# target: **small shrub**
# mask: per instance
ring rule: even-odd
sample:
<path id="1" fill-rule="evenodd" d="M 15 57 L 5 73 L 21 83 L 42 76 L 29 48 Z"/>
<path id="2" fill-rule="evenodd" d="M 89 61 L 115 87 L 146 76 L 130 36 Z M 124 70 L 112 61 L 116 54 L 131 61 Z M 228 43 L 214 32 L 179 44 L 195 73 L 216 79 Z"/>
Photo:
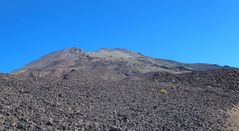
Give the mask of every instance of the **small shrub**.
<path id="1" fill-rule="evenodd" d="M 160 93 L 163 94 L 167 94 L 169 93 L 165 90 L 167 89 L 160 89 Z"/>

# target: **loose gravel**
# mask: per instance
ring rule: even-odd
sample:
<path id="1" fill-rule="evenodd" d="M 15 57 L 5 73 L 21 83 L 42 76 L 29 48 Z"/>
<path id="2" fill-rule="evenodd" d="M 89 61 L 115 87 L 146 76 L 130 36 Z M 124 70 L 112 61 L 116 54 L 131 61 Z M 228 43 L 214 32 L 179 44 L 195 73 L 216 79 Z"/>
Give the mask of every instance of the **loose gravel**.
<path id="1" fill-rule="evenodd" d="M 164 131 L 187 130 L 201 130 L 206 131 L 225 130 L 229 130 L 227 123 L 229 116 L 227 110 L 233 108 L 233 106 L 239 104 L 239 72 L 231 70 L 216 70 L 218 71 L 196 72 L 187 74 L 175 75 L 161 75 L 147 80 L 135 81 L 130 80 L 114 81 L 69 80 L 54 80 L 26 78 L 21 79 L 11 75 L 0 74 L 0 130 L 6 131 L 11 130 L 32 130 L 37 131 L 50 130 L 84 130 L 88 131 L 95 130 L 103 131 L 105 130 L 112 131 L 145 130 Z M 161 89 L 167 92 L 161 94 Z"/>

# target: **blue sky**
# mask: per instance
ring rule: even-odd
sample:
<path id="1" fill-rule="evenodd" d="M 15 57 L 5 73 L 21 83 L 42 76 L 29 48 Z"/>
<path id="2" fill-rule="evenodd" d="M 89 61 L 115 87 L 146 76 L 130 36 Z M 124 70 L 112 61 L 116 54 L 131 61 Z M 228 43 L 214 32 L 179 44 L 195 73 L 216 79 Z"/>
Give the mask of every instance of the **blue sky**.
<path id="1" fill-rule="evenodd" d="M 99 48 L 126 48 L 149 56 L 174 60 L 189 63 L 210 63 L 222 65 L 227 65 L 239 67 L 239 0 L 0 0 L 0 7 L 0 72 L 8 72 L 20 67 L 41 56 L 53 51 L 70 47 L 76 47 L 81 48 L 86 51 L 93 51 Z"/>

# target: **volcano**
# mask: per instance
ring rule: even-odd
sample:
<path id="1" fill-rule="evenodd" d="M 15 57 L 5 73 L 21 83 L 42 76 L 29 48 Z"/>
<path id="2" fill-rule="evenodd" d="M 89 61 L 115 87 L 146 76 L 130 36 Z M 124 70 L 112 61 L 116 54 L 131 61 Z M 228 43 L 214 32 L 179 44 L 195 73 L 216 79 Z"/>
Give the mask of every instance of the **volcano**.
<path id="1" fill-rule="evenodd" d="M 177 74 L 186 73 L 194 71 L 204 71 L 208 70 L 221 69 L 226 67 L 221 67 L 217 65 L 207 64 L 186 64 L 173 61 L 169 60 L 159 59 L 145 56 L 139 53 L 137 53 L 124 49 L 118 49 L 120 48 L 112 49 L 100 49 L 94 52 L 85 52 L 80 49 L 76 48 L 70 48 L 51 53 L 29 64 L 22 68 L 12 72 L 12 74 L 16 74 L 26 76 L 58 78 L 71 79 L 80 79 L 84 78 L 98 80 L 118 80 L 135 78 L 139 75 L 152 72 L 161 72 L 173 74 Z"/>
<path id="2" fill-rule="evenodd" d="M 187 64 L 168 60 L 153 58 L 124 49 L 101 49 L 94 52 L 85 52 L 77 48 L 70 48 L 51 53 L 27 65 L 8 74 L 0 74 L 0 130 L 17 130 L 21 131 L 30 130 L 38 131 L 55 130 L 72 130 L 91 131 L 95 130 L 104 131 L 151 130 L 158 131 L 191 130 L 205 130 L 209 131 L 220 130 L 230 130 L 239 131 L 239 70 L 228 66 L 222 67 L 217 65 L 205 64 Z"/>

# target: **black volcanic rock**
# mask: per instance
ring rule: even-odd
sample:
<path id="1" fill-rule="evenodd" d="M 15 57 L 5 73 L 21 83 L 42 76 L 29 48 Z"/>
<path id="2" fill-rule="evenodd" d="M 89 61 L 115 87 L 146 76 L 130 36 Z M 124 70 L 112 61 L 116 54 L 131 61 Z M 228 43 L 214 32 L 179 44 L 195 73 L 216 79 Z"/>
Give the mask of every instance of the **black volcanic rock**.
<path id="1" fill-rule="evenodd" d="M 238 80 L 239 72 L 234 70 L 220 70 L 186 73 L 188 74 L 172 74 L 168 73 L 162 74 L 154 74 L 153 78 L 140 81 L 123 80 L 119 81 L 106 81 L 86 80 L 80 79 L 76 80 L 68 79 L 69 80 L 56 79 L 34 78 L 32 77 L 24 78 L 13 75 L 0 75 L 0 130 L 36 130 L 40 131 L 49 130 L 84 130 L 88 131 L 95 130 L 184 130 L 229 130 L 227 122 L 229 115 L 227 110 L 239 104 L 239 85 Z M 168 92 L 166 94 L 160 93 L 162 89 Z"/>
<path id="2" fill-rule="evenodd" d="M 221 67 L 216 65 L 202 64 L 184 64 L 173 61 L 151 58 L 123 49 L 101 49 L 95 52 L 85 52 L 76 48 L 71 48 L 51 53 L 41 58 L 10 74 L 0 74 L 0 130 L 32 130 L 36 131 L 55 130 L 83 130 L 87 131 L 98 130 L 121 131 L 134 130 L 153 130 L 157 131 L 170 130 L 205 130 L 209 131 L 220 130 L 230 130 L 231 122 L 229 111 L 239 104 L 239 70 L 229 67 Z"/>
<path id="3" fill-rule="evenodd" d="M 84 52 L 80 49 L 74 48 L 70 48 L 68 49 L 62 50 L 51 53 L 29 64 L 22 68 L 12 72 L 12 74 L 17 74 L 23 76 L 46 77 L 52 77 L 68 79 L 81 79 L 85 78 L 89 79 L 108 80 L 120 80 L 129 78 L 133 76 L 142 74 L 150 72 L 165 72 L 174 74 L 187 73 L 185 72 L 197 71 L 210 70 L 224 68 L 216 65 L 202 64 L 185 64 L 167 60 L 157 59 L 145 56 L 141 54 L 137 53 L 124 49 L 101 49 L 95 52 Z"/>

